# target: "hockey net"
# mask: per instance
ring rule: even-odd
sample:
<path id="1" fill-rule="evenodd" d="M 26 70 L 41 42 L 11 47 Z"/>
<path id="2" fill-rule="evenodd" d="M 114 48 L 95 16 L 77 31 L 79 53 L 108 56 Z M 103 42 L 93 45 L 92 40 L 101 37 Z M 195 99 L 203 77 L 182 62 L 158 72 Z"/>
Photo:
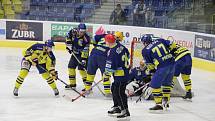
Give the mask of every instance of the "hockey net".
<path id="1" fill-rule="evenodd" d="M 133 39 L 131 43 L 131 52 L 130 63 L 130 67 L 133 68 L 138 67 L 140 63 L 141 60 L 143 60 L 142 53 L 143 45 L 141 41 L 136 39 Z M 175 83 L 174 81 L 175 84 L 173 89 L 172 92 L 171 96 L 180 97 L 185 95 L 185 90 L 184 90 L 179 82 L 179 81 L 178 79 Z"/>

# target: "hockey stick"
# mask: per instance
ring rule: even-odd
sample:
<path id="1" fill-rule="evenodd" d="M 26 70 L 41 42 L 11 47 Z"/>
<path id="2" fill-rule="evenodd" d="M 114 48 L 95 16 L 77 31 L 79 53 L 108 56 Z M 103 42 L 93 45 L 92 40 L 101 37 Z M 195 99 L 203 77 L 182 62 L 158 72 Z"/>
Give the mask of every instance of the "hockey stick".
<path id="1" fill-rule="evenodd" d="M 58 78 L 57 79 L 64 84 L 69 87 L 78 94 L 81 95 L 81 93 L 75 89 L 73 88 L 65 82 L 62 80 Z M 81 96 L 85 98 L 85 96 L 83 95 Z"/>
<path id="2" fill-rule="evenodd" d="M 141 101 L 141 99 L 144 93 L 142 93 L 136 101 L 136 103 L 140 101 Z"/>
<path id="3" fill-rule="evenodd" d="M 80 65 L 84 67 L 84 66 L 77 57 L 74 53 L 74 52 L 71 51 L 72 56 L 74 56 L 77 61 Z M 104 97 L 105 95 L 105 94 L 97 84 L 96 88 L 97 87 L 100 92 L 101 92 Z M 84 68 L 83 67 L 84 71 L 86 71 L 86 72 L 88 71 Z M 97 83 L 95 81 L 92 82 Z"/>
<path id="4" fill-rule="evenodd" d="M 74 91 L 80 95 L 82 93 L 79 92 L 75 89 L 71 87 L 65 82 L 62 80 L 58 78 L 56 79 L 58 80 L 67 86 L 68 86 Z M 45 71 L 48 72 L 48 70 L 38 64 L 39 68 L 40 68 Z M 86 97 L 84 96 L 83 96 L 84 98 Z"/>
<path id="5" fill-rule="evenodd" d="M 89 91 L 90 91 L 102 81 L 104 80 L 101 80 L 97 82 L 87 91 L 82 92 L 80 95 L 75 98 L 74 97 L 71 101 L 73 102 L 78 99 L 82 96 L 83 96 Z"/>

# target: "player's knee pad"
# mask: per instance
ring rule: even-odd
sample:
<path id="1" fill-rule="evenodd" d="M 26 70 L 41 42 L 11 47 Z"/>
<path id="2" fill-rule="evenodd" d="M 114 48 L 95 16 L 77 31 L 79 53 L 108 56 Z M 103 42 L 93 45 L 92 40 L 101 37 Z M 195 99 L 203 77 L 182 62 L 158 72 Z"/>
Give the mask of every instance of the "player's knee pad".
<path id="1" fill-rule="evenodd" d="M 76 75 L 76 73 L 75 68 L 68 68 L 69 75 Z"/>
<path id="2" fill-rule="evenodd" d="M 188 80 L 190 80 L 190 75 L 181 74 L 181 77 L 183 81 Z"/>
<path id="3" fill-rule="evenodd" d="M 26 60 L 23 60 L 21 63 L 21 69 L 25 69 L 25 70 L 29 71 L 31 66 L 30 62 Z"/>

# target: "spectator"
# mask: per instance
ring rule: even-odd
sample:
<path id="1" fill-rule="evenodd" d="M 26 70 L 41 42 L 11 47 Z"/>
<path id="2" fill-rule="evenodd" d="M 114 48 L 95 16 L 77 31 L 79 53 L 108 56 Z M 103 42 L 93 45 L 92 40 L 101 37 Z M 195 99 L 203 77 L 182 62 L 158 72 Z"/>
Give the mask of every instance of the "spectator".
<path id="1" fill-rule="evenodd" d="M 133 15 L 134 19 L 133 20 L 134 22 L 134 24 L 133 22 L 134 26 L 144 26 L 145 24 L 145 17 L 146 7 L 144 3 L 144 0 L 139 1 L 135 6 L 134 11 L 134 17 Z"/>
<path id="2" fill-rule="evenodd" d="M 110 17 L 109 23 L 112 24 L 117 25 L 121 25 L 125 24 L 126 20 L 125 12 L 124 11 L 121 7 L 121 4 L 117 4 L 116 8 L 115 9 L 112 13 Z"/>
<path id="3" fill-rule="evenodd" d="M 145 26 L 149 27 L 153 27 L 154 25 L 154 13 L 155 15 L 154 11 L 151 10 L 153 9 L 147 8 L 145 14 Z"/>

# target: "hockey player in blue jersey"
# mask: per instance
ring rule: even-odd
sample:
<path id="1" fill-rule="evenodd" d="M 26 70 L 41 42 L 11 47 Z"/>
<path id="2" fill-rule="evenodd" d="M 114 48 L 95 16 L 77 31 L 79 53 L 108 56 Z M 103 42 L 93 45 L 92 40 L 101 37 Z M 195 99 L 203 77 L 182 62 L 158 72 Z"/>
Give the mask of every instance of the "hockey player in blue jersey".
<path id="1" fill-rule="evenodd" d="M 175 62 L 173 57 L 169 49 L 170 44 L 169 41 L 162 39 L 157 39 L 153 41 L 152 42 L 152 38 L 150 36 L 144 35 L 141 39 L 142 42 L 144 47 L 142 51 L 142 55 L 144 59 L 147 66 L 147 68 L 152 69 L 156 68 L 156 70 L 154 74 L 150 83 L 150 85 L 152 88 L 152 92 L 156 105 L 153 107 L 148 110 L 163 110 L 163 108 L 168 108 L 169 106 L 170 97 L 171 89 L 171 84 L 174 74 L 174 64 Z M 161 87 L 162 85 L 162 89 Z"/>
<path id="2" fill-rule="evenodd" d="M 37 43 L 31 46 L 25 50 L 23 52 L 23 56 L 24 56 L 21 63 L 21 69 L 16 81 L 15 87 L 13 92 L 14 96 L 18 96 L 18 91 L 21 85 L 23 84 L 24 80 L 28 74 L 32 66 L 36 66 L 39 72 L 46 81 L 47 79 L 47 82 L 52 89 L 53 89 L 55 96 L 59 96 L 59 92 L 57 88 L 54 80 L 57 80 L 58 76 L 57 71 L 55 71 L 55 66 L 56 60 L 54 55 L 52 51 L 52 47 L 54 46 L 54 42 L 52 40 L 48 40 L 43 44 Z"/>
<path id="3" fill-rule="evenodd" d="M 87 75 L 85 70 L 86 70 L 87 65 L 87 61 L 89 54 L 89 52 L 90 38 L 86 32 L 86 25 L 82 23 L 80 24 L 79 24 L 77 29 L 75 28 L 69 31 L 68 35 L 66 37 L 66 48 L 71 55 L 71 57 L 68 65 L 69 77 L 69 86 L 65 86 L 65 88 L 76 87 L 76 67 L 78 67 L 78 69 L 82 77 L 83 82 L 87 81 L 86 80 L 86 75 Z"/>
<path id="4" fill-rule="evenodd" d="M 125 93 L 126 86 L 128 81 L 129 71 L 129 52 L 127 48 L 121 44 L 117 42 L 114 36 L 115 35 L 109 34 L 105 36 L 105 41 L 108 46 L 109 46 L 110 50 L 109 50 L 106 62 L 104 77 L 105 78 L 106 78 L 112 75 L 114 80 L 111 87 L 111 91 L 113 96 L 113 101 L 114 105 L 111 110 L 108 111 L 108 114 L 112 115 L 113 114 L 120 114 L 116 117 L 118 118 L 122 118 L 130 116 L 130 114 L 128 108 L 127 100 L 127 96 Z"/>
<path id="5" fill-rule="evenodd" d="M 88 59 L 87 70 L 87 79 L 85 83 L 85 89 L 88 90 L 92 87 L 92 84 L 94 80 L 94 78 L 96 74 L 97 69 L 101 69 L 100 70 L 103 75 L 105 70 L 105 66 L 107 55 L 107 51 L 108 53 L 109 48 L 105 43 L 104 37 L 106 36 L 105 32 L 104 30 L 94 36 L 94 40 L 91 41 L 94 47 L 93 48 Z M 110 87 L 111 83 L 109 78 L 105 78 L 103 81 L 105 97 L 106 95 L 107 97 L 111 96 L 111 92 Z"/>
<path id="6" fill-rule="evenodd" d="M 175 71 L 173 80 L 173 84 L 174 86 L 174 82 L 177 81 L 177 76 L 178 78 L 180 74 L 185 86 L 186 94 L 183 98 L 186 99 L 191 99 L 192 97 L 191 87 L 192 85 L 190 77 L 192 68 L 192 61 L 191 52 L 186 48 L 179 45 L 174 42 L 173 41 L 170 47 L 171 51 L 171 52 L 173 55 L 175 59 Z"/>

